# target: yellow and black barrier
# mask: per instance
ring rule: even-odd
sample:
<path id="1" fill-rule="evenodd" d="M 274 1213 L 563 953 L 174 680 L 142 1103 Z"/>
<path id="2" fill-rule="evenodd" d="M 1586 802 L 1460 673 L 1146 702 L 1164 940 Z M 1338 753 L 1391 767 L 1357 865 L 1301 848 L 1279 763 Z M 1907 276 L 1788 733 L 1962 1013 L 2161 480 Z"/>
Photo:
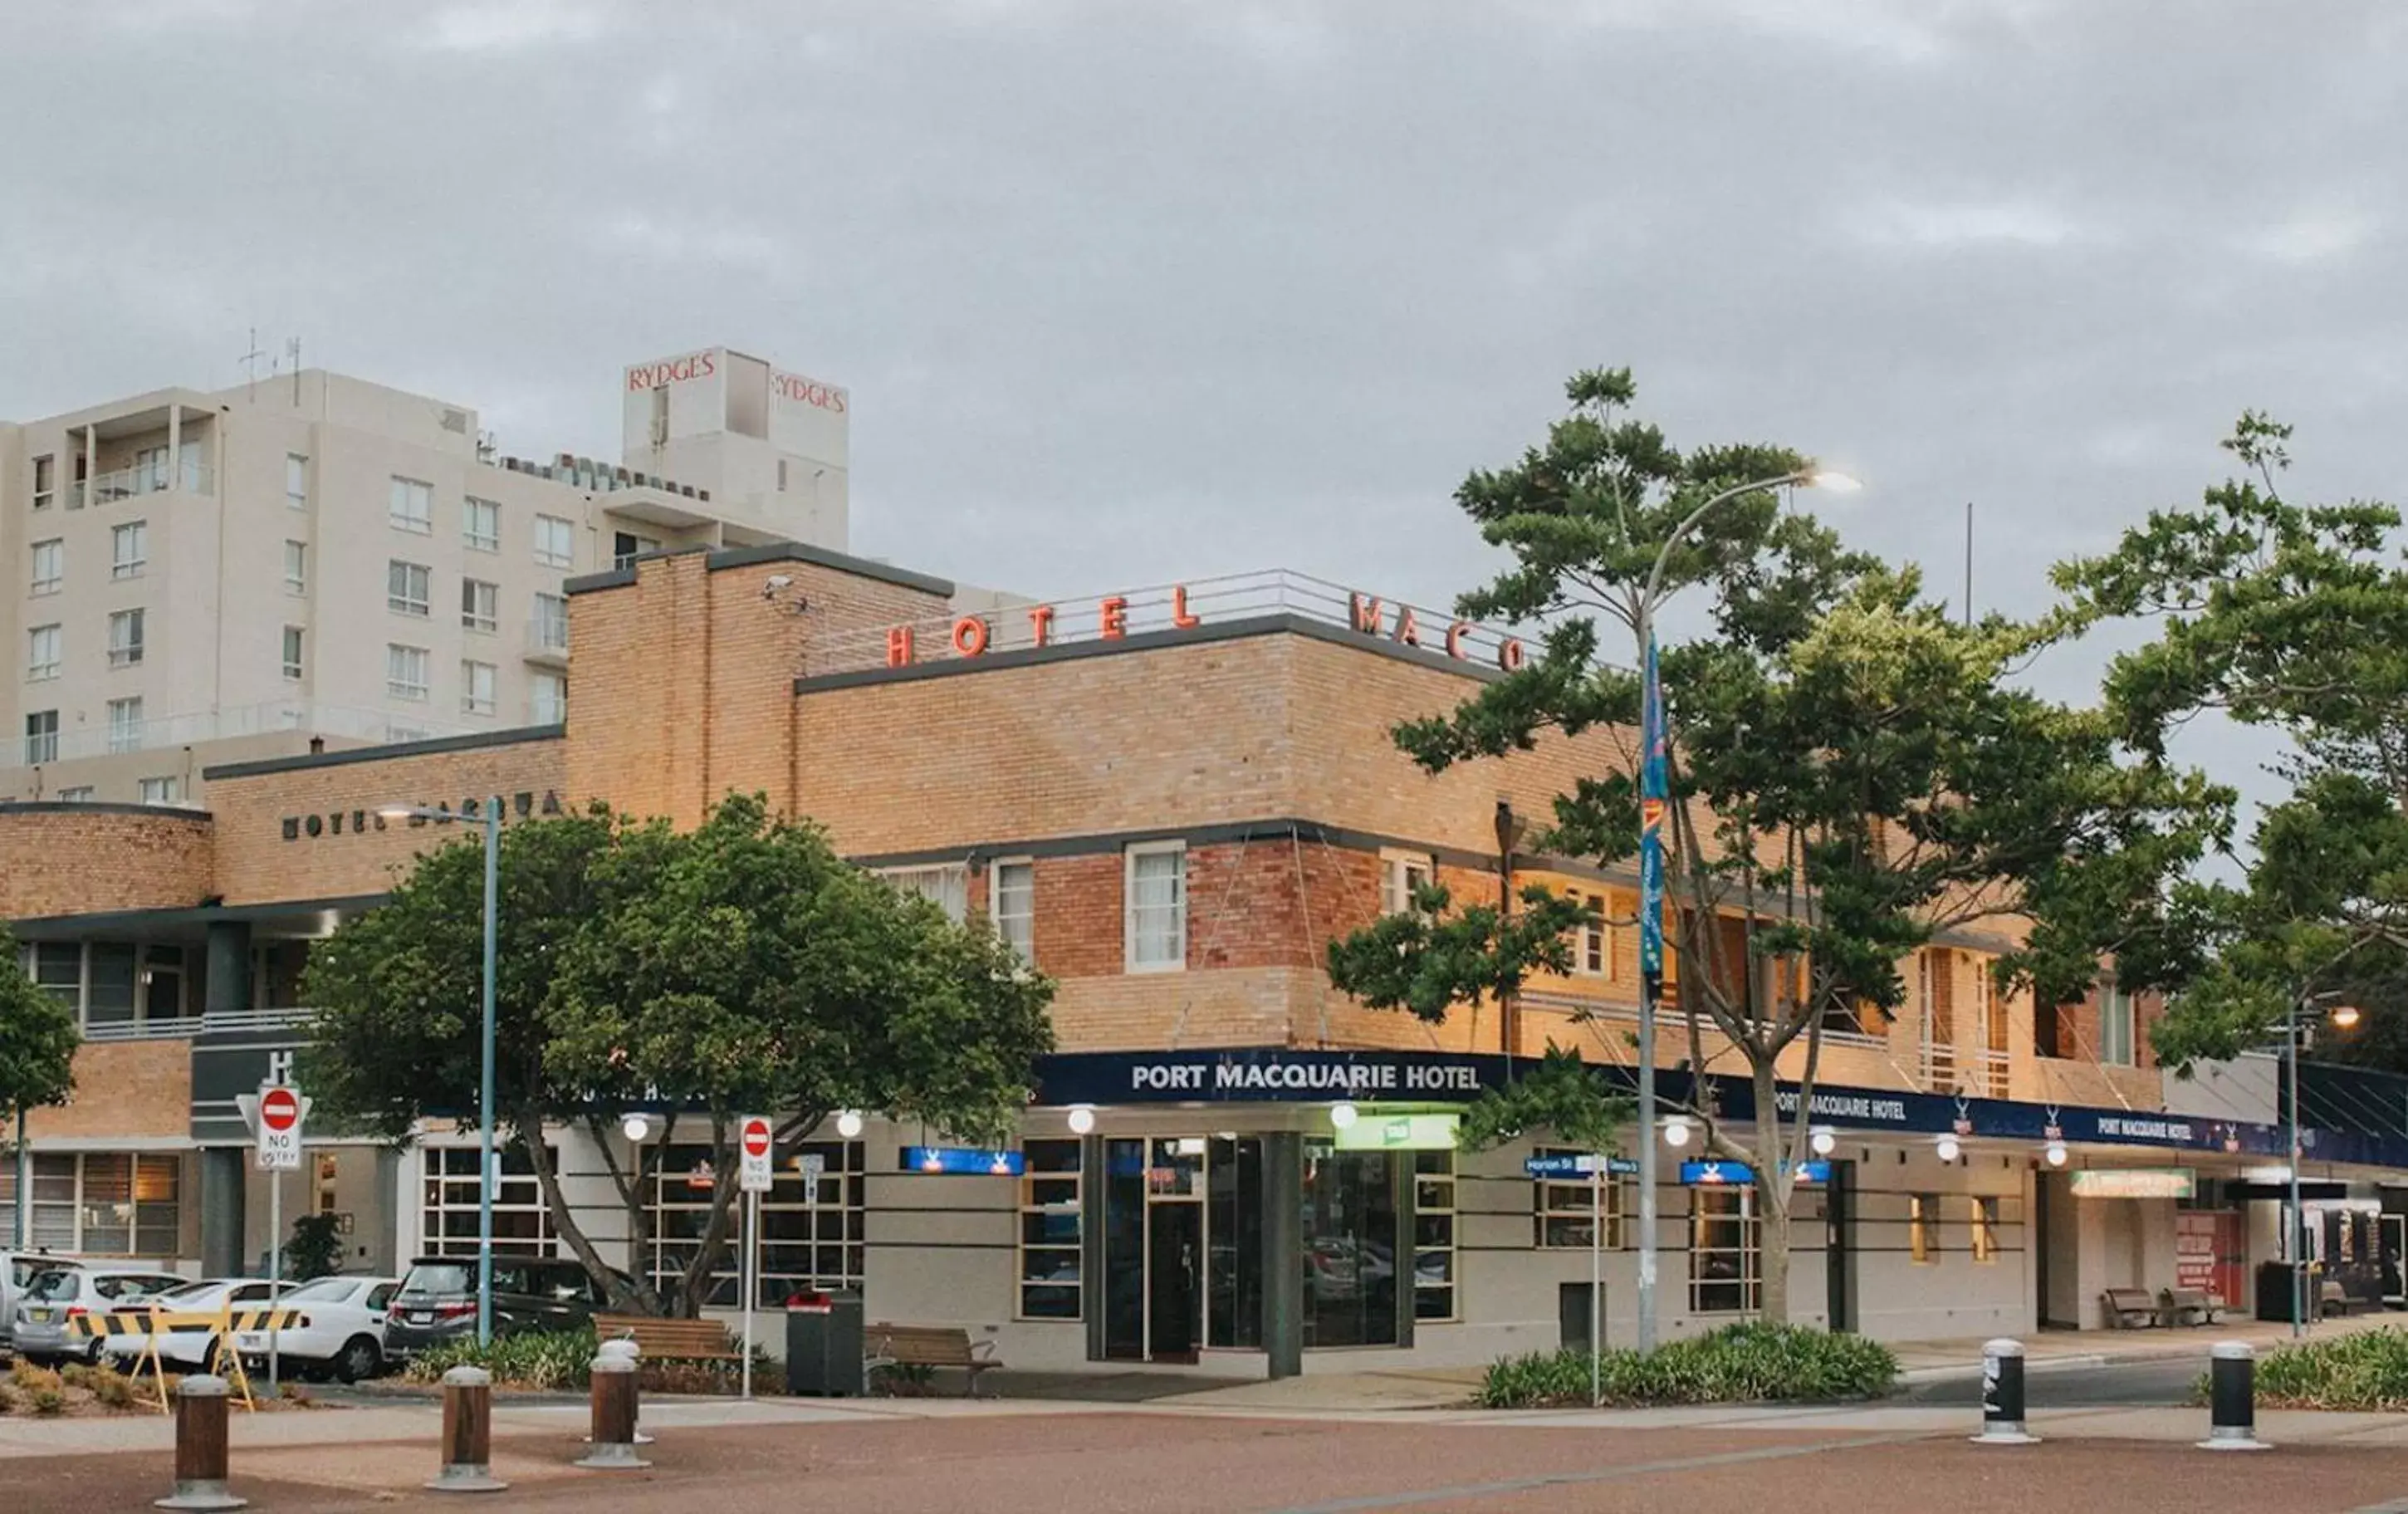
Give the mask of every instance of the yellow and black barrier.
<path id="1" fill-rule="evenodd" d="M 159 1396 L 157 1406 L 163 1414 L 170 1412 L 165 1364 L 158 1347 L 159 1335 L 205 1330 L 212 1333 L 210 1357 L 202 1369 L 223 1377 L 237 1391 L 247 1409 L 255 1407 L 247 1376 L 233 1338 L 236 1334 L 308 1328 L 307 1313 L 295 1308 L 254 1305 L 208 1311 L 176 1310 L 161 1306 L 132 1305 L 110 1311 L 75 1316 L 68 1320 L 69 1334 L 79 1337 L 142 1336 L 147 1343 L 135 1375 L 147 1366 Z"/>

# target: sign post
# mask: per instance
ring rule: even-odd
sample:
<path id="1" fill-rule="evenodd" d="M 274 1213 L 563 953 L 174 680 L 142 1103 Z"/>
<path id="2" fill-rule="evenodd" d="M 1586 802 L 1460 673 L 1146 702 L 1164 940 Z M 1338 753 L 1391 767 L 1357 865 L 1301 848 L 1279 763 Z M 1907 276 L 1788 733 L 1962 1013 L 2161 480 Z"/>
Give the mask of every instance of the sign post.
<path id="1" fill-rule="evenodd" d="M 280 1334 L 276 1311 L 280 1299 L 282 1250 L 281 1190 L 283 1173 L 301 1168 L 304 1122 L 311 1103 L 295 1088 L 279 1081 L 264 1082 L 254 1095 L 237 1097 L 237 1105 L 256 1135 L 255 1166 L 267 1174 L 270 1188 L 269 1319 L 269 1366 L 271 1391 L 277 1386 L 280 1369 Z"/>
<path id="2" fill-rule="evenodd" d="M 739 1275 L 743 1296 L 743 1328 L 742 1396 L 747 1400 L 752 1396 L 753 1319 L 759 1285 L 759 1196 L 772 1187 L 773 1128 L 766 1117 L 752 1116 L 739 1120 L 740 1187 L 745 1209 Z"/>

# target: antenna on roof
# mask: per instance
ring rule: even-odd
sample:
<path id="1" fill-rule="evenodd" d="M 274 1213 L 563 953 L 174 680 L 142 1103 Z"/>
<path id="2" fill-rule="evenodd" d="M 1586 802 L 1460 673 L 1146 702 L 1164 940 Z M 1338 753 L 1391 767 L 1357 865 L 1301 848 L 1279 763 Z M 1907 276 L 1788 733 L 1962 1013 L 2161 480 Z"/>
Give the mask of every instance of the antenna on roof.
<path id="1" fill-rule="evenodd" d="M 247 398 L 255 402 L 256 363 L 265 354 L 258 349 L 255 325 L 250 328 L 249 343 L 250 349 L 236 360 L 246 367 L 248 379 Z"/>
<path id="2" fill-rule="evenodd" d="M 286 353 L 290 361 L 293 378 L 294 402 L 296 408 L 301 404 L 300 376 L 301 372 L 301 339 L 294 336 L 286 343 Z"/>

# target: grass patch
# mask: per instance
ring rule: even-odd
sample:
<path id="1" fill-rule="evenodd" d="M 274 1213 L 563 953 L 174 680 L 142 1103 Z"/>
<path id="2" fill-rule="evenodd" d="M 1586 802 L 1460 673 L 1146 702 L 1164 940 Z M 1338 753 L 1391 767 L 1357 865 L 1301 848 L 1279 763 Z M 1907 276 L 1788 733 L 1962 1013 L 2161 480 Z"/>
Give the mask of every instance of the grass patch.
<path id="1" fill-rule="evenodd" d="M 28 1360 L 21 1358 L 12 1365 L 11 1380 L 15 1388 L 29 1395 L 46 1391 L 64 1391 L 64 1383 L 60 1372 L 41 1367 Z"/>
<path id="2" fill-rule="evenodd" d="M 66 1405 L 65 1395 L 61 1389 L 42 1388 L 32 1391 L 30 1400 L 33 1411 L 37 1417 L 46 1418 L 57 1417 L 64 1411 Z"/>
<path id="3" fill-rule="evenodd" d="M 2263 1406 L 2352 1411 L 2396 1411 L 2408 1407 L 2408 1330 L 2380 1328 L 2279 1348 L 2259 1358 L 2254 1370 L 2257 1401 Z"/>
<path id="4" fill-rule="evenodd" d="M 1651 1353 L 1613 1348 L 1601 1353 L 1596 1366 L 1603 1404 L 1630 1406 L 1742 1402 L 1822 1402 L 1875 1396 L 1890 1389 L 1899 1367 L 1887 1348 L 1863 1337 L 1799 1327 L 1742 1323 L 1661 1346 Z M 1585 1350 L 1570 1349 L 1498 1361 L 1489 1368 L 1474 1401 L 1484 1407 L 1586 1406 L 1591 1401 L 1591 1358 Z"/>

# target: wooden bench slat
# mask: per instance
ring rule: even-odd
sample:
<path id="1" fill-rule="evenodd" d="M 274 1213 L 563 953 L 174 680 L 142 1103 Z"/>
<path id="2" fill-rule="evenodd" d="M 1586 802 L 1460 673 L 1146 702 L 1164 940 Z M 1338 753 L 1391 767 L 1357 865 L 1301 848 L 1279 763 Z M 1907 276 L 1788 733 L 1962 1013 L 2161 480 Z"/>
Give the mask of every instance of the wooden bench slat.
<path id="1" fill-rule="evenodd" d="M 598 1337 L 632 1339 L 645 1357 L 673 1360 L 739 1361 L 742 1355 L 732 1344 L 724 1326 L 705 1319 L 673 1319 L 652 1317 L 596 1315 L 594 1320 Z"/>
<path id="2" fill-rule="evenodd" d="M 867 1327 L 864 1333 L 864 1353 L 872 1364 L 961 1369 L 968 1373 L 974 1392 L 979 1374 L 1002 1365 L 992 1354 L 992 1342 L 971 1342 L 968 1331 L 959 1327 L 903 1326 L 882 1323 Z"/>

